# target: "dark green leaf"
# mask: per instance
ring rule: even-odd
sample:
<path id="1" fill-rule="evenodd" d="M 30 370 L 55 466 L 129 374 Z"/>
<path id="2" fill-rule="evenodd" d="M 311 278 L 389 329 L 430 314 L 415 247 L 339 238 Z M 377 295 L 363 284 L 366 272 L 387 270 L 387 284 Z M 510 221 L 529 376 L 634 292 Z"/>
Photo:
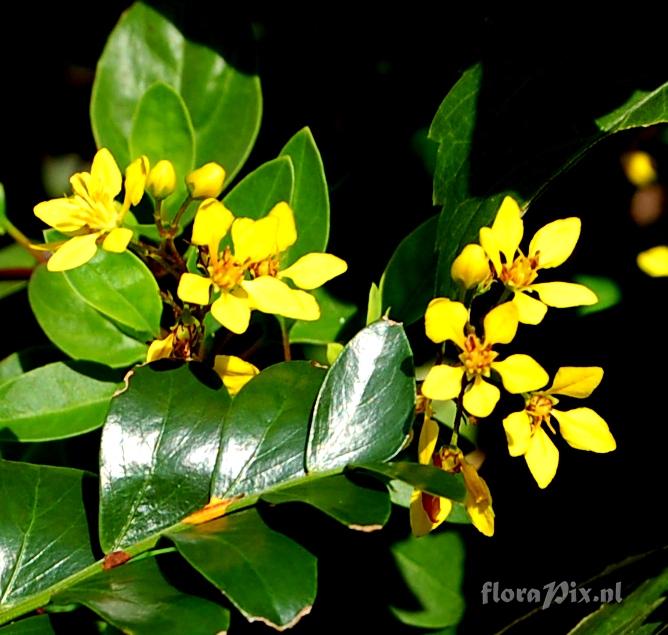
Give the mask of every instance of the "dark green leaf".
<path id="1" fill-rule="evenodd" d="M 418 538 L 412 537 L 404 541 L 394 544 L 391 549 L 393 557 L 406 583 L 422 607 L 419 611 L 391 607 L 393 613 L 404 624 L 422 628 L 441 628 L 456 624 L 461 620 L 464 610 L 464 601 L 461 589 L 464 570 L 464 545 L 459 535 L 453 532 L 441 532 Z"/>
<path id="2" fill-rule="evenodd" d="M 0 461 L 0 497 L 3 507 L 0 522 L 0 623 L 5 612 L 30 597 L 46 590 L 56 583 L 78 572 L 94 562 L 85 511 L 82 499 L 82 488 L 87 477 L 84 472 L 69 469 Z"/>
<path id="3" fill-rule="evenodd" d="M 306 550 L 285 536 L 268 528 L 255 510 L 251 509 L 222 518 L 170 536 L 185 559 L 212 583 L 250 620 L 258 620 L 276 628 L 284 629 L 290 627 L 310 611 L 316 592 L 316 559 Z"/>
<path id="4" fill-rule="evenodd" d="M 286 487 L 264 495 L 263 499 L 272 504 L 295 502 L 303 502 L 313 506 L 348 527 L 365 531 L 382 528 L 389 518 L 391 508 L 389 495 L 386 489 L 374 489 L 353 483 L 346 475 L 335 475 Z"/>
<path id="5" fill-rule="evenodd" d="M 350 467 L 361 469 L 392 479 L 397 479 L 410 484 L 414 487 L 430 494 L 449 498 L 455 501 L 463 502 L 466 494 L 462 478 L 458 475 L 448 473 L 436 467 L 414 463 L 405 462 L 385 463 L 356 463 Z"/>
<path id="6" fill-rule="evenodd" d="M 179 521 L 208 502 L 210 482 L 216 459 L 222 422 L 230 400 L 218 377 L 209 369 L 198 363 L 165 368 L 160 363 L 137 368 L 131 376 L 127 390 L 113 400 L 103 431 L 100 458 L 100 542 L 105 552 L 110 552 L 148 538 Z"/>
<path id="7" fill-rule="evenodd" d="M 103 424 L 113 393 L 119 386 L 120 377 L 112 375 L 106 368 L 91 364 L 71 362 L 56 362 L 23 374 L 0 385 L 0 440 L 33 441 L 45 441 L 75 436 L 99 427 Z"/>
<path id="8" fill-rule="evenodd" d="M 294 171 L 290 157 L 280 157 L 263 164 L 249 174 L 234 187 L 224 199 L 225 205 L 237 216 L 247 217 L 255 219 L 263 217 L 278 203 L 282 201 L 290 203 L 292 199 L 294 183 Z"/>
<path id="9" fill-rule="evenodd" d="M 291 200 L 291 206 L 294 212 L 297 229 L 297 241 L 287 251 L 283 257 L 284 266 L 291 264 L 306 253 L 326 251 L 329 234 L 329 197 L 327 183 L 321 157 L 310 130 L 307 126 L 292 137 L 281 151 L 280 156 L 290 156 L 294 170 L 294 190 Z"/>
<path id="10" fill-rule="evenodd" d="M 122 17 L 110 36 L 98 64 L 91 102 L 91 122 L 98 147 L 107 146 L 123 168 L 131 161 L 129 141 L 137 106 L 147 90 L 157 82 L 165 82 L 180 95 L 188 109 L 194 130 L 196 151 L 195 162 L 197 166 L 215 160 L 224 166 L 229 182 L 240 168 L 251 150 L 259 128 L 262 105 L 259 77 L 235 69 L 211 48 L 189 40 L 161 13 L 143 3 L 135 3 Z M 178 174 L 180 181 L 186 176 Z"/>
<path id="11" fill-rule="evenodd" d="M 324 288 L 319 288 L 311 292 L 317 300 L 321 310 L 321 318 L 314 321 L 296 321 L 290 331 L 290 342 L 295 343 L 325 344 L 337 341 L 341 333 L 353 316 L 358 312 L 355 305 L 335 298 Z"/>
<path id="12" fill-rule="evenodd" d="M 259 493 L 273 486 L 304 475 L 304 452 L 312 407 L 325 374 L 323 370 L 312 366 L 309 362 L 296 361 L 277 364 L 266 369 L 248 383 L 234 399 L 225 419 L 221 445 L 212 488 L 213 495 L 223 499 L 240 494 L 250 495 Z"/>
<path id="13" fill-rule="evenodd" d="M 413 372 L 412 353 L 402 326 L 389 320 L 381 320 L 360 331 L 348 344 L 332 365 L 322 386 L 316 403 L 307 451 L 307 468 L 309 472 L 343 467 L 351 462 L 387 460 L 397 453 L 404 443 L 413 417 L 415 400 L 415 382 Z"/>
<path id="14" fill-rule="evenodd" d="M 602 276 L 582 275 L 577 275 L 574 280 L 578 283 L 586 286 L 596 293 L 598 300 L 596 304 L 589 306 L 583 306 L 578 308 L 578 314 L 582 315 L 586 315 L 599 312 L 617 305 L 621 301 L 622 293 L 618 284 L 610 278 Z"/>
<path id="15" fill-rule="evenodd" d="M 39 616 L 30 617 L 11 624 L 0 629 L 0 635 L 56 635 L 52 627 L 48 615 L 37 615 Z"/>
<path id="16" fill-rule="evenodd" d="M 381 286 L 382 302 L 382 311 L 389 311 L 389 317 L 411 324 L 424 316 L 428 304 L 433 297 L 437 264 L 436 240 L 438 221 L 438 216 L 434 216 L 423 223 L 402 241 L 389 261 L 382 278 Z"/>
<path id="17" fill-rule="evenodd" d="M 26 270 L 25 279 L 3 280 L 0 273 L 0 300 L 26 287 L 29 275 L 29 271 L 35 267 L 36 262 L 31 254 L 18 244 L 12 244 L 0 249 L 0 270 Z M 0 233 L 2 233 L 2 207 L 4 204 L 4 191 L 0 191 Z"/>
<path id="18" fill-rule="evenodd" d="M 136 562 L 132 561 L 122 566 L 99 573 L 57 595 L 55 601 L 66 603 L 76 602 L 84 605 L 124 632 L 136 635 L 180 635 L 184 633 L 191 635 L 211 635 L 225 631 L 229 626 L 229 611 L 215 603 L 193 595 L 182 593 L 169 584 L 160 571 L 154 558 L 147 558 Z"/>

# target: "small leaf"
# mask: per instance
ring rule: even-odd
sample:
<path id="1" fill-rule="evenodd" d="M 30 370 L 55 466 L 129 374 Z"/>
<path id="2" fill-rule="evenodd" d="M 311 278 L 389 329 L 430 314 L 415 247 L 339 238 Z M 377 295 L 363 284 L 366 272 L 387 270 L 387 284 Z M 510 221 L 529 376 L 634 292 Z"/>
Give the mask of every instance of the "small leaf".
<path id="1" fill-rule="evenodd" d="M 366 326 L 368 326 L 374 322 L 378 321 L 382 316 L 382 296 L 380 288 L 374 283 L 372 283 L 369 292 L 367 307 Z M 384 280 L 381 277 L 381 288 Z"/>
<path id="2" fill-rule="evenodd" d="M 226 631 L 229 626 L 230 616 L 228 610 L 212 601 L 178 591 L 165 580 L 154 558 L 145 558 L 107 571 L 103 571 L 55 596 L 54 601 L 65 603 L 79 603 L 89 608 L 105 620 L 125 632 L 137 635 L 180 635 L 184 633 L 191 635 L 210 635 Z"/>
<path id="3" fill-rule="evenodd" d="M 351 340 L 332 365 L 321 388 L 316 403 L 307 451 L 307 467 L 309 472 L 339 468 L 356 461 L 382 461 L 391 458 L 403 445 L 413 417 L 415 400 L 415 386 L 411 350 L 401 325 L 384 319 L 366 327 Z"/>
<path id="4" fill-rule="evenodd" d="M 323 370 L 312 366 L 309 362 L 296 361 L 277 364 L 266 369 L 244 386 L 232 402 L 224 423 L 222 438 L 212 489 L 213 495 L 222 499 L 241 494 L 250 495 L 259 493 L 278 484 L 304 475 L 304 452 L 312 408 L 325 374 Z"/>
<path id="5" fill-rule="evenodd" d="M 305 549 L 285 536 L 268 528 L 264 523 L 256 510 L 251 509 L 222 518 L 186 531 L 170 534 L 170 538 L 184 558 L 207 579 L 218 588 L 242 613 L 250 621 L 258 620 L 279 630 L 284 630 L 295 624 L 310 611 L 316 592 L 316 559 Z"/>
<path id="6" fill-rule="evenodd" d="M 112 401 L 102 435 L 100 458 L 100 542 L 106 554 L 148 538 L 174 524 L 209 501 L 210 480 L 215 464 L 222 422 L 230 400 L 218 377 L 209 369 L 198 363 L 178 366 L 154 364 L 137 368 L 130 377 L 128 388 Z"/>
<path id="7" fill-rule="evenodd" d="M 38 615 L 33 617 L 29 617 L 16 622 L 4 627 L 0 628 L 0 635 L 55 635 L 55 632 L 47 615 Z"/>
<path id="8" fill-rule="evenodd" d="M 622 300 L 622 293 L 618 284 L 613 279 L 603 276 L 579 275 L 575 277 L 575 282 L 586 286 L 592 290 L 598 297 L 598 302 L 594 305 L 578 307 L 578 315 L 587 315 L 599 312 L 615 306 Z"/>
<path id="9" fill-rule="evenodd" d="M 81 434 L 102 426 L 113 394 L 118 387 L 121 377 L 112 374 L 104 367 L 91 364 L 72 362 L 55 362 L 28 372 L 0 384 L 0 439 L 27 442 L 61 439 Z"/>
<path id="10" fill-rule="evenodd" d="M 290 331 L 290 343 L 326 344 L 335 342 L 350 321 L 357 312 L 357 307 L 353 304 L 339 300 L 333 296 L 324 288 L 318 288 L 311 292 L 315 297 L 320 307 L 321 316 L 318 320 L 312 321 L 296 320 Z"/>

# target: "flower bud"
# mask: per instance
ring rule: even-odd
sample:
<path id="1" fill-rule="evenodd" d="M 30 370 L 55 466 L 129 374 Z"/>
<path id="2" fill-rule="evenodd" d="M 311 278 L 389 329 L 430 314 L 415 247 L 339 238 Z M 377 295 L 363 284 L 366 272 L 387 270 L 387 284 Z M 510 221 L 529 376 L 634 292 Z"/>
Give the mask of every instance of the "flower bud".
<path id="1" fill-rule="evenodd" d="M 487 255 L 482 247 L 476 244 L 468 244 L 463 249 L 459 255 L 454 261 L 451 268 L 451 275 L 453 279 L 463 285 L 464 289 L 470 289 L 484 282 L 490 274 L 490 269 Z"/>
<path id="2" fill-rule="evenodd" d="M 634 185 L 639 188 L 645 187 L 656 181 L 657 176 L 654 159 L 648 153 L 640 151 L 635 151 L 627 154 L 622 157 L 622 163 L 627 179 Z"/>
<path id="3" fill-rule="evenodd" d="M 193 198 L 217 198 L 222 191 L 225 177 L 225 171 L 222 166 L 215 162 L 211 162 L 191 172 L 186 178 L 186 184 Z"/>
<path id="4" fill-rule="evenodd" d="M 147 181 L 146 188 L 153 197 L 158 200 L 164 199 L 171 195 L 176 188 L 176 174 L 173 164 L 167 160 L 161 160 L 150 170 Z"/>

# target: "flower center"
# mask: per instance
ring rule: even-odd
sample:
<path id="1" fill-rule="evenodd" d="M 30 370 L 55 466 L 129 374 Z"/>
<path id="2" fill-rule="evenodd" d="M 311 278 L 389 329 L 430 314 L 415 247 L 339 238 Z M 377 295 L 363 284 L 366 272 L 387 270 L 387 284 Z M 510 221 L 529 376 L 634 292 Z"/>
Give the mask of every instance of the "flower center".
<path id="1" fill-rule="evenodd" d="M 250 269 L 253 277 L 266 276 L 276 277 L 279 270 L 279 260 L 277 256 L 271 256 L 259 262 L 251 264 Z"/>
<path id="2" fill-rule="evenodd" d="M 527 257 L 520 254 L 510 265 L 504 264 L 499 277 L 506 286 L 512 289 L 520 290 L 529 286 L 537 277 L 538 261 L 538 253 L 534 257 Z"/>
<path id="3" fill-rule="evenodd" d="M 219 256 L 209 268 L 210 278 L 216 286 L 221 289 L 231 290 L 237 286 L 244 278 L 245 266 L 238 260 L 237 260 L 228 247 Z"/>
<path id="4" fill-rule="evenodd" d="M 538 427 L 544 422 L 549 425 L 550 421 L 550 415 L 555 401 L 548 395 L 538 393 L 531 396 L 524 408 L 531 418 L 534 429 Z"/>
<path id="5" fill-rule="evenodd" d="M 478 375 L 489 377 L 491 365 L 498 353 L 492 350 L 491 345 L 482 341 L 474 334 L 469 334 L 466 339 L 464 351 L 458 356 L 463 364 L 467 374 L 467 378 L 471 379 Z"/>

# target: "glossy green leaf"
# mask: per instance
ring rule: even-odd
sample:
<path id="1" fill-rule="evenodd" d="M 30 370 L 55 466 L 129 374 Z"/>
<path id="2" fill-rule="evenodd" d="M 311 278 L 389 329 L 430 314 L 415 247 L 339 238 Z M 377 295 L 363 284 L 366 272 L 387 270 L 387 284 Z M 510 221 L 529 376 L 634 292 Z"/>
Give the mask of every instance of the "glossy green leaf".
<path id="1" fill-rule="evenodd" d="M 113 394 L 119 386 L 121 378 L 104 367 L 78 362 L 56 362 L 28 372 L 0 384 L 0 440 L 33 441 L 44 441 L 64 438 L 84 433 L 99 427 L 103 424 Z"/>
<path id="2" fill-rule="evenodd" d="M 290 331 L 289 336 L 292 343 L 325 344 L 337 341 L 341 333 L 358 310 L 354 304 L 340 300 L 331 295 L 325 288 L 319 288 L 311 292 L 317 300 L 321 310 L 321 316 L 319 320 L 311 321 L 296 320 Z"/>
<path id="3" fill-rule="evenodd" d="M 449 498 L 455 501 L 463 502 L 466 492 L 463 481 L 460 475 L 451 474 L 433 466 L 407 462 L 370 463 L 356 463 L 350 467 L 365 470 L 389 479 L 396 479 L 408 483 L 414 487 L 430 494 Z"/>
<path id="4" fill-rule="evenodd" d="M 164 158 L 171 161 L 174 166 L 177 175 L 186 175 L 194 168 L 195 154 L 194 133 L 187 108 L 183 100 L 173 88 L 163 82 L 155 82 L 139 100 L 133 119 L 129 142 L 130 156 L 133 160 L 142 155 L 148 156 L 151 167 Z M 169 213 L 174 214 L 187 194 L 187 190 L 184 178 L 177 178 L 176 190 L 165 202 Z"/>
<path id="5" fill-rule="evenodd" d="M 381 320 L 363 329 L 350 341 L 331 367 L 320 390 L 316 404 L 307 448 L 307 468 L 309 472 L 343 467 L 351 462 L 387 460 L 397 453 L 405 441 L 414 413 L 415 385 L 411 350 L 402 326 L 389 320 Z"/>
<path id="6" fill-rule="evenodd" d="M 36 262 L 31 254 L 18 244 L 10 244 L 0 250 L 0 299 L 8 296 L 26 287 L 30 272 L 35 267 Z M 4 193 L 0 193 L 0 210 L 1 210 L 4 199 Z M 14 275 L 16 279 L 9 279 L 8 272 Z M 2 212 L 0 211 L 0 227 L 2 227 Z"/>
<path id="7" fill-rule="evenodd" d="M 285 536 L 268 528 L 264 523 L 256 510 L 250 509 L 169 536 L 187 561 L 212 583 L 251 621 L 257 620 L 281 630 L 290 627 L 310 611 L 316 594 L 316 559 L 306 550 Z"/>
<path id="8" fill-rule="evenodd" d="M 0 461 L 0 493 L 3 509 L 0 519 L 0 622 L 9 615 L 12 608 L 33 596 L 48 590 L 53 585 L 78 572 L 94 562 L 82 494 L 86 473 L 76 470 Z"/>
<path id="9" fill-rule="evenodd" d="M 463 616 L 464 608 L 464 600 L 461 587 L 463 581 L 465 552 L 463 542 L 459 535 L 453 532 L 441 532 L 418 538 L 412 537 L 404 541 L 392 545 L 391 552 L 405 582 L 421 606 L 421 610 L 409 610 L 392 606 L 391 610 L 398 619 L 405 624 L 422 628 L 442 628 L 457 624 Z"/>
<path id="10" fill-rule="evenodd" d="M 343 524 L 353 529 L 368 531 L 382 528 L 389 518 L 391 509 L 389 494 L 385 488 L 376 489 L 355 483 L 345 475 L 335 475 L 282 488 L 261 496 L 266 501 L 273 504 L 300 502 L 309 504 Z"/>
<path id="11" fill-rule="evenodd" d="M 181 635 L 185 633 L 192 635 L 211 635 L 224 632 L 229 628 L 230 615 L 227 609 L 211 601 L 178 591 L 164 578 L 154 558 L 146 558 L 106 571 L 101 571 L 97 574 L 57 595 L 54 600 L 64 603 L 79 603 L 92 610 L 105 620 L 125 632 L 135 635 Z"/>
<path id="12" fill-rule="evenodd" d="M 266 369 L 244 386 L 232 402 L 225 419 L 220 450 L 212 487 L 213 495 L 223 499 L 242 494 L 249 495 L 256 494 L 281 483 L 304 475 L 304 452 L 312 408 L 325 374 L 324 370 L 312 366 L 308 361 L 282 362 Z"/>
<path id="13" fill-rule="evenodd" d="M 586 315 L 599 312 L 615 306 L 622 300 L 622 293 L 618 284 L 612 278 L 601 276 L 583 275 L 579 275 L 574 278 L 575 282 L 586 286 L 592 290 L 598 297 L 598 302 L 593 305 L 579 307 L 577 311 L 581 315 Z"/>
<path id="14" fill-rule="evenodd" d="M 430 301 L 434 296 L 434 289 L 437 265 L 436 239 L 438 222 L 438 216 L 434 216 L 420 225 L 401 242 L 389 261 L 382 278 L 381 289 L 383 312 L 388 310 L 391 318 L 410 324 L 422 318 Z"/>
<path id="15" fill-rule="evenodd" d="M 108 146 L 123 168 L 131 159 L 129 144 L 135 113 L 144 94 L 155 82 L 164 82 L 173 88 L 183 100 L 189 112 L 195 136 L 195 165 L 216 161 L 224 166 L 229 182 L 241 167 L 253 146 L 260 124 L 262 102 L 259 78 L 254 74 L 240 71 L 233 67 L 214 50 L 203 44 L 189 40 L 163 14 L 143 3 L 135 3 L 122 17 L 110 36 L 98 64 L 91 101 L 91 122 L 98 147 Z"/>
<path id="16" fill-rule="evenodd" d="M 208 502 L 210 482 L 216 459 L 222 422 L 230 400 L 218 377 L 209 369 L 197 363 L 179 365 L 153 364 L 137 368 L 130 377 L 128 388 L 113 400 L 103 431 L 100 456 L 100 543 L 107 553 L 146 539 L 169 527 Z"/>
<path id="17" fill-rule="evenodd" d="M 327 182 L 321 157 L 310 129 L 306 126 L 292 137 L 281 151 L 280 156 L 290 156 L 294 170 L 294 189 L 291 201 L 297 228 L 297 241 L 288 249 L 283 257 L 284 265 L 289 265 L 307 253 L 326 251 L 329 234 L 329 196 Z"/>
<path id="18" fill-rule="evenodd" d="M 227 195 L 224 199 L 225 205 L 232 211 L 234 215 L 256 219 L 263 217 L 278 203 L 282 201 L 290 203 L 293 195 L 294 181 L 294 171 L 290 157 L 280 157 L 261 165 L 239 182 Z"/>
<path id="19" fill-rule="evenodd" d="M 37 615 L 39 616 L 30 617 L 0 628 L 0 635 L 55 635 L 55 632 L 47 615 Z"/>

